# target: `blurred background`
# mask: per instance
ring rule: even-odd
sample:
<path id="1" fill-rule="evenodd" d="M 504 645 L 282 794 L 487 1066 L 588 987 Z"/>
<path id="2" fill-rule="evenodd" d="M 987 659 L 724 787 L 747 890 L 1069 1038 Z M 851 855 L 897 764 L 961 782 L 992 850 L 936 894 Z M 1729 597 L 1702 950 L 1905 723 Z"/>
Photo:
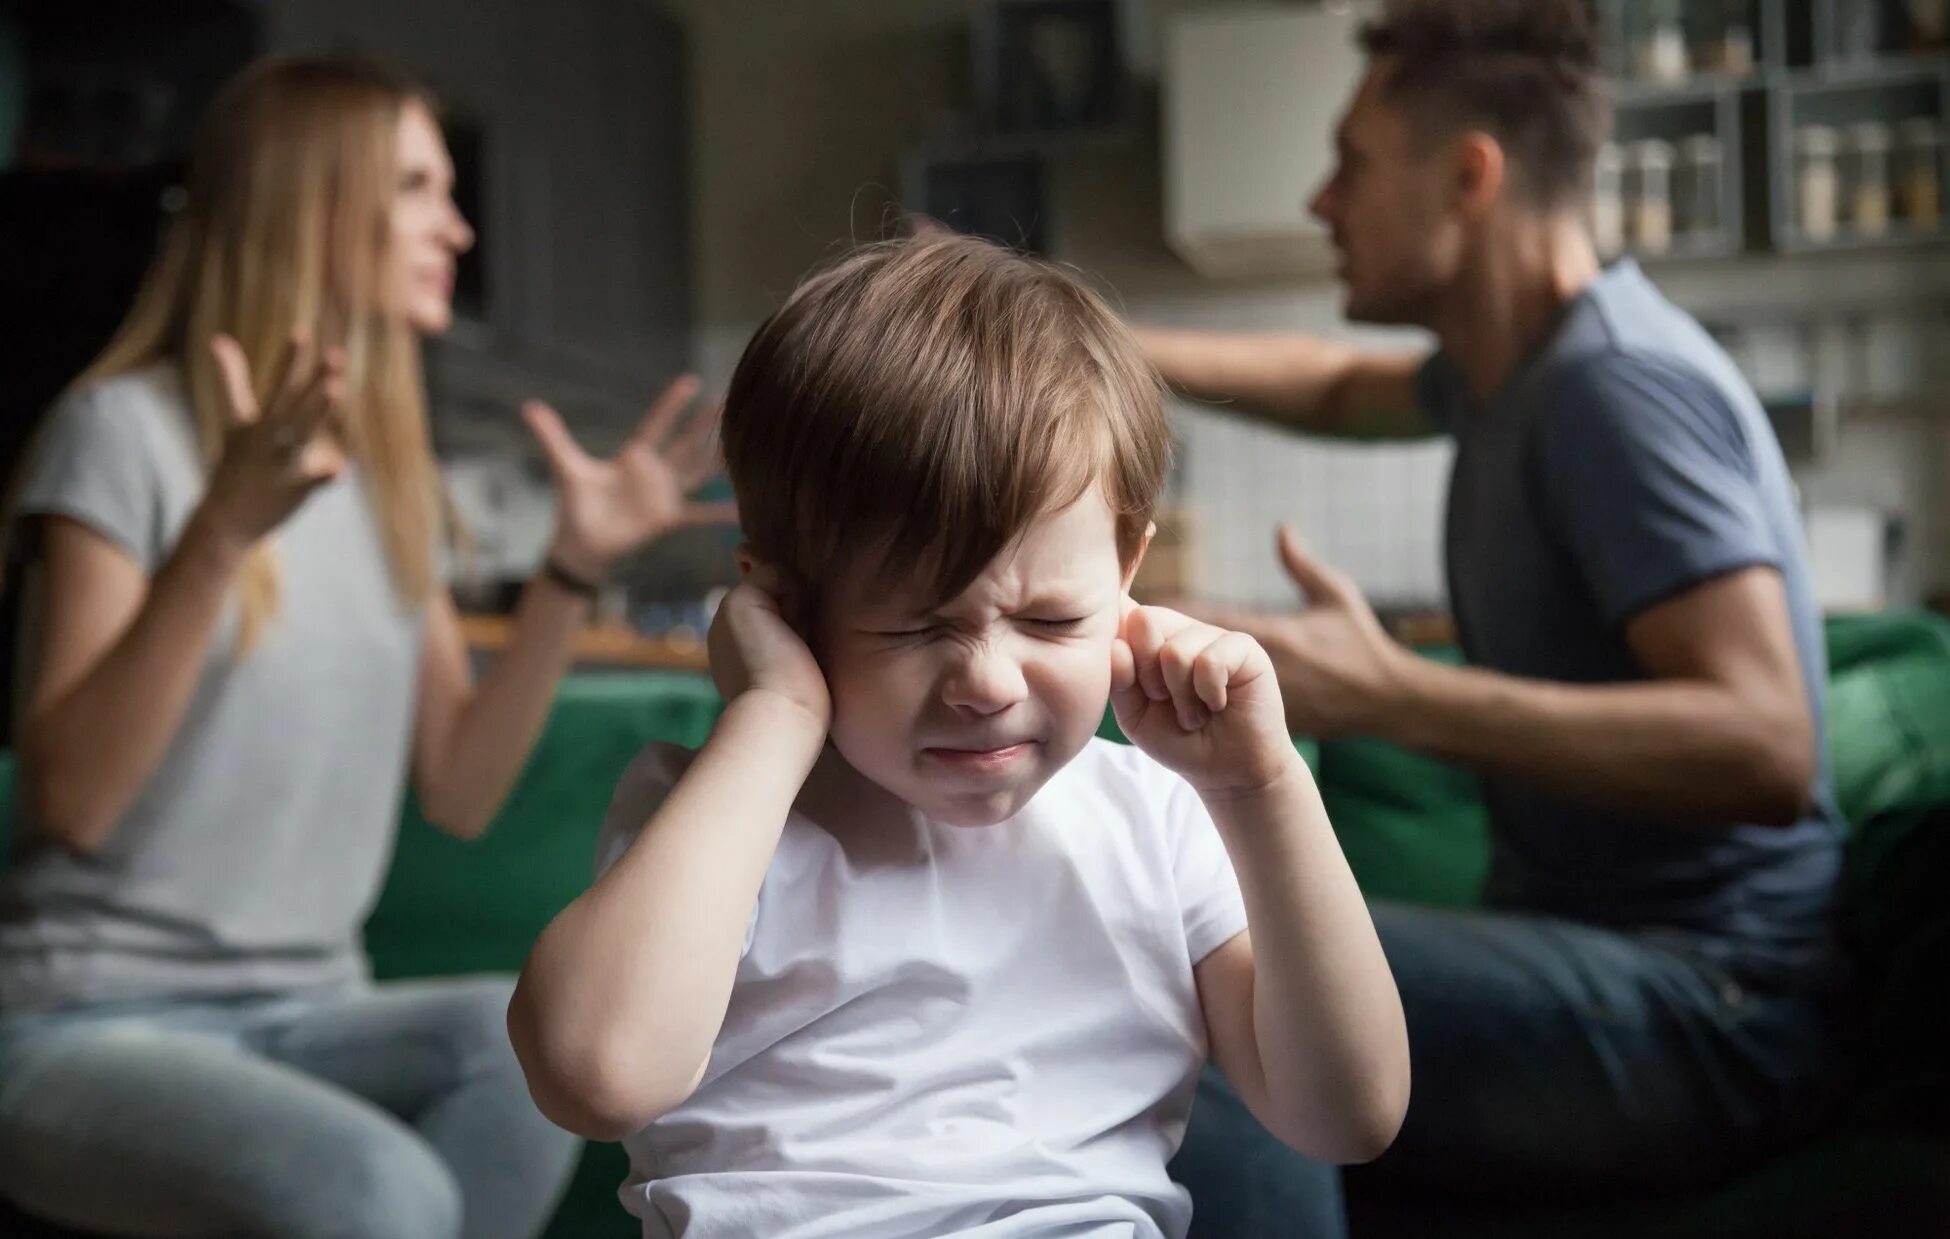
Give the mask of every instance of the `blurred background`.
<path id="1" fill-rule="evenodd" d="M 590 447 L 612 447 L 668 376 L 690 367 L 721 388 L 751 330 L 805 271 L 852 240 L 885 235 L 914 211 L 1078 264 L 1136 320 L 1213 328 L 1296 329 L 1346 336 L 1323 236 L 1303 208 L 1330 166 L 1329 128 L 1358 72 L 1354 5 L 1150 0 L 555 0 L 285 0 L 275 3 L 11 0 L 0 12 L 0 448 L 11 456 L 51 396 L 103 342 L 147 258 L 200 109 L 229 72 L 264 51 L 377 51 L 430 82 L 441 96 L 464 209 L 482 240 L 462 264 L 457 328 L 428 349 L 435 433 L 453 499 L 475 538 L 461 587 L 470 609 L 495 612 L 536 564 L 549 524 L 547 481 L 515 410 L 530 395 L 554 400 Z M 1950 582 L 1949 459 L 1950 232 L 1943 227 L 1944 4 L 1925 0 L 1607 0 L 1602 7 L 1621 83 L 1617 141 L 1601 162 L 1597 224 L 1610 249 L 1638 254 L 1661 288 L 1717 331 L 1773 408 L 1797 471 L 1823 604 L 1843 610 L 1939 600 Z M 1312 444 L 1201 409 L 1180 416 L 1181 458 L 1151 588 L 1267 607 L 1292 602 L 1270 551 L 1270 529 L 1288 518 L 1399 622 L 1441 626 L 1444 445 L 1370 448 Z M 725 569 L 728 532 L 703 530 L 665 541 L 606 600 L 606 623 L 685 637 Z"/>
<path id="2" fill-rule="evenodd" d="M 1246 0 L 0 0 L 0 469 L 10 473 L 40 416 L 113 331 L 173 209 L 194 122 L 225 78 L 263 53 L 355 50 L 389 57 L 439 93 L 463 210 L 481 238 L 460 266 L 455 329 L 426 346 L 434 434 L 451 501 L 472 535 L 458 583 L 471 643 L 485 655 L 507 638 L 506 608 L 540 560 L 552 524 L 549 479 L 517 409 L 530 396 L 552 401 L 590 451 L 611 451 L 672 376 L 692 369 L 721 391 L 749 334 L 812 265 L 927 217 L 1076 264 L 1134 321 L 1227 330 L 1298 330 L 1414 349 L 1420 339 L 1347 327 L 1326 236 L 1304 208 L 1331 168 L 1331 128 L 1361 70 L 1356 5 Z M 1849 626 L 1861 613 L 1950 604 L 1950 224 L 1944 220 L 1948 0 L 1597 0 L 1619 85 L 1618 135 L 1599 163 L 1595 225 L 1608 251 L 1636 255 L 1662 290 L 1716 332 L 1766 400 L 1792 461 L 1831 641 L 1837 770 L 1851 821 L 1950 805 L 1943 704 L 1950 696 L 1950 638 L 1933 626 L 1929 659 L 1869 661 L 1897 644 Z M 699 669 L 709 600 L 730 578 L 731 530 L 674 534 L 622 570 L 578 648 L 587 675 L 566 682 L 550 729 L 487 843 L 469 848 L 436 834 L 406 805 L 399 852 L 366 940 L 381 977 L 514 970 L 547 920 L 587 884 L 593 838 L 622 765 L 650 738 L 700 743 L 719 705 Z M 1288 520 L 1371 596 L 1398 633 L 1419 644 L 1448 640 L 1441 548 L 1449 446 L 1334 446 L 1258 428 L 1216 407 L 1178 407 L 1179 459 L 1142 590 L 1268 608 L 1297 605 L 1272 550 L 1274 524 Z M 1481 807 L 1463 773 L 1355 740 L 1313 754 L 1344 847 L 1369 894 L 1470 902 L 1488 862 Z M 1847 1162 L 1781 1164 L 1681 1228 L 1663 1213 L 1480 1234 L 1787 1235 L 1809 1183 L 1871 1184 L 1890 1166 L 1935 1191 L 1924 1208 L 1936 1227 L 1950 1146 L 1847 1144 Z M 1880 844 L 1856 852 L 1879 878 L 1877 942 L 1922 942 L 1891 909 L 1912 908 L 1943 951 L 1941 871 Z M 1876 1053 L 1917 1070 L 1890 1085 L 1888 1109 L 1949 1113 L 1914 1081 L 1942 1081 L 1942 1021 L 1900 1008 Z M 622 1156 L 593 1150 L 551 1236 L 636 1233 L 614 1203 Z M 1887 993 L 1941 1002 L 1941 955 L 1910 945 L 1861 953 L 1907 967 L 1869 972 Z M 1850 1222 L 1817 1233 L 1898 1233 Z M 1875 1189 L 1839 1196 L 1843 1219 Z"/>

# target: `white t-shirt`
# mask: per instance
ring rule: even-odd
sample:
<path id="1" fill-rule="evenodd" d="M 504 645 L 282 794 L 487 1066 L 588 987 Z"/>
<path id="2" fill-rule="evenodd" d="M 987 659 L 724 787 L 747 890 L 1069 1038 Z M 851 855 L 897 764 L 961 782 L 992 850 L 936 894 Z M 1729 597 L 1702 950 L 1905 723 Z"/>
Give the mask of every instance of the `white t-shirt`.
<path id="1" fill-rule="evenodd" d="M 805 1239 L 937 1236 L 1181 1239 L 1190 1223 L 1190 1199 L 1165 1173 L 1184 1131 L 1208 1045 L 1192 967 L 1246 927 L 1243 903 L 1227 856 L 1200 799 L 1183 781 L 1134 749 L 1095 739 L 1013 819 L 981 829 L 922 822 L 903 839 L 861 842 L 792 814 L 763 886 L 724 1022 L 703 1080 L 687 1102 L 625 1141 L 633 1171 L 620 1196 L 650 1237 Z M 620 856 L 690 760 L 688 751 L 653 745 L 622 778 L 599 849 L 599 870 Z"/>

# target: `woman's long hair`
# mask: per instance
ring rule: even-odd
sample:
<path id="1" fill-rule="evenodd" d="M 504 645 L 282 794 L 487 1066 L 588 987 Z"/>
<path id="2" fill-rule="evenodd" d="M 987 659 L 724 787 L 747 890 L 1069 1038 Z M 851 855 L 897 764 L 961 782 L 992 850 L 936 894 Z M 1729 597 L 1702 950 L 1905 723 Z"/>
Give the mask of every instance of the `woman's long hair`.
<path id="1" fill-rule="evenodd" d="M 397 179 L 398 121 L 409 103 L 432 104 L 424 88 L 376 64 L 339 57 L 265 60 L 246 70 L 220 93 L 203 124 L 189 167 L 186 199 L 115 338 L 77 380 L 77 387 L 160 363 L 172 364 L 181 375 L 206 466 L 215 466 L 228 430 L 210 340 L 220 332 L 236 338 L 248 359 L 260 402 L 294 328 L 319 344 L 343 348 L 347 394 L 339 431 L 349 457 L 364 475 L 396 591 L 406 605 L 424 603 L 436 588 L 434 555 L 444 519 L 438 477 L 431 452 L 417 337 L 405 319 L 382 304 L 383 250 Z M 263 539 L 241 570 L 241 650 L 248 650 L 278 609 L 279 579 L 274 536 Z"/>

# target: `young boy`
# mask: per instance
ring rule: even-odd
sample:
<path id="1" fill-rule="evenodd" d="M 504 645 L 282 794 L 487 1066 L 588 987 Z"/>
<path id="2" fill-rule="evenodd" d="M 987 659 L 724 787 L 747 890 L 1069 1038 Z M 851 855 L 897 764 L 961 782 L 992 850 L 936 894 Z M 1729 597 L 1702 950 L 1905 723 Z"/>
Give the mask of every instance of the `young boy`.
<path id="1" fill-rule="evenodd" d="M 1318 1160 L 1365 1161 L 1389 1145 L 1409 1095 L 1406 1032 L 1391 975 L 1306 767 L 1290 744 L 1271 663 L 1254 641 L 1128 600 L 1170 448 L 1157 380 L 1107 306 L 1062 270 L 962 237 L 869 247 L 808 282 L 759 331 L 739 363 L 723 416 L 726 457 L 749 543 L 711 635 L 711 665 L 728 707 L 700 751 L 652 747 L 620 782 L 593 886 L 546 929 L 522 975 L 509 1020 L 536 1101 L 553 1120 L 592 1139 L 624 1139 L 634 1167 L 622 1197 L 650 1236 L 1184 1236 L 1191 1205 L 1166 1174 L 1208 1053 L 1271 1132 Z M 1108 698 L 1135 749 L 1092 739 Z"/>

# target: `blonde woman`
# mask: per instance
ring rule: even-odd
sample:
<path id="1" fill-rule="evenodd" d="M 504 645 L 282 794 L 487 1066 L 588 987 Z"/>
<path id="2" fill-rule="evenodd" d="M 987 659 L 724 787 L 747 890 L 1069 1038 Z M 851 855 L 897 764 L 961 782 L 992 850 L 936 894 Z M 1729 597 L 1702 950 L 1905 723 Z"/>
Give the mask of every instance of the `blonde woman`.
<path id="1" fill-rule="evenodd" d="M 483 831 L 542 726 L 591 586 L 615 557 L 679 523 L 723 516 L 684 499 L 712 465 L 710 414 L 677 427 L 695 386 L 674 384 L 615 460 L 591 460 L 543 406 L 524 411 L 554 466 L 561 507 L 547 570 L 522 596 L 511 646 L 477 687 L 440 576 L 441 514 L 417 360 L 417 338 L 448 326 L 455 259 L 473 240 L 450 195 L 452 168 L 426 95 L 410 83 L 358 63 L 302 59 L 255 66 L 215 106 L 191 163 L 188 203 L 119 335 L 53 414 L 16 495 L 16 531 L 28 552 L 23 684 L 17 687 L 24 805 L 14 864 L 0 885 L 0 1191 L 31 1214 L 119 1235 L 518 1239 L 543 1225 L 575 1148 L 534 1110 L 506 1041 L 504 980 L 373 985 L 358 938 L 387 862 L 404 776 L 437 826 L 464 838 Z"/>

